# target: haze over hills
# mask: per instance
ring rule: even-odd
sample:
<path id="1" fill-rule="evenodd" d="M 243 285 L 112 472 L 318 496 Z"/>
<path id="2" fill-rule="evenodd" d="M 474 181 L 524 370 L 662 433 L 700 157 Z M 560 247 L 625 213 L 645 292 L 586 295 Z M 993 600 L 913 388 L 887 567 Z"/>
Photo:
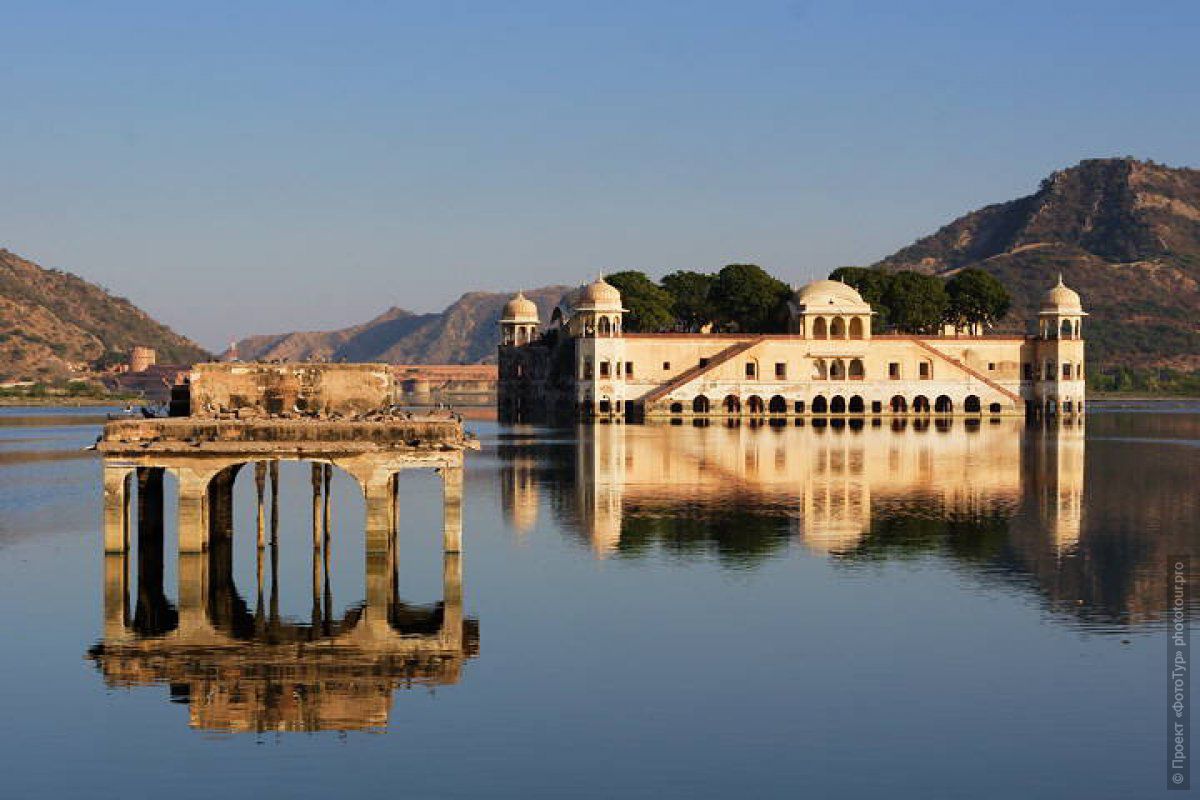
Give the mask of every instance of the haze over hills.
<path id="1" fill-rule="evenodd" d="M 1093 365 L 1200 369 L 1200 171 L 1124 158 L 1088 160 L 1048 176 L 1034 194 L 974 211 L 873 265 L 883 269 L 914 269 L 946 276 L 966 267 L 977 267 L 997 276 L 1014 295 L 1014 308 L 1000 330 L 1017 331 L 1035 314 L 1038 297 L 1062 273 L 1066 282 L 1081 293 L 1090 316 L 1085 326 Z M 84 366 L 122 355 L 137 343 L 156 348 L 160 362 L 188 362 L 208 357 L 202 348 L 151 318 L 128 301 L 66 272 L 47 269 L 0 249 L 0 380 L 64 378 Z M 440 313 L 416 313 L 393 307 L 368 322 L 339 330 L 252 336 L 236 344 L 242 359 L 382 361 L 396 363 L 485 363 L 494 361 L 499 313 L 510 293 L 469 292 Z M 538 305 L 544 322 L 568 286 L 550 286 L 525 292 Z"/>
<path id="2" fill-rule="evenodd" d="M 153 319 L 130 302 L 76 276 L 59 270 L 45 269 L 4 249 L 0 249 L 0 380 L 37 380 L 50 381 L 66 377 L 108 356 L 124 358 L 130 348 L 139 344 L 154 347 L 162 363 L 188 363 L 208 357 L 203 348 Z"/>
<path id="3" fill-rule="evenodd" d="M 489 363 L 495 360 L 500 312 L 512 293 L 469 292 L 442 312 L 417 314 L 398 308 L 391 308 L 370 321 L 344 329 L 320 332 L 301 332 L 249 337 L 236 343 L 237 356 L 245 360 L 289 360 L 374 361 L 396 363 Z M 525 291 L 525 295 L 537 304 L 543 320 L 548 320 L 555 305 L 570 287 L 550 286 Z"/>
<path id="4" fill-rule="evenodd" d="M 1092 360 L 1099 365 L 1200 367 L 1200 170 L 1170 167 L 1129 158 L 1088 160 L 1048 176 L 1035 194 L 973 211 L 874 265 L 891 270 L 914 269 L 944 275 L 971 266 L 995 275 L 1015 297 L 1006 328 L 1020 331 L 1022 322 L 1035 314 L 1039 295 L 1062 273 L 1066 284 L 1079 291 L 1090 316 L 1085 325 Z"/>

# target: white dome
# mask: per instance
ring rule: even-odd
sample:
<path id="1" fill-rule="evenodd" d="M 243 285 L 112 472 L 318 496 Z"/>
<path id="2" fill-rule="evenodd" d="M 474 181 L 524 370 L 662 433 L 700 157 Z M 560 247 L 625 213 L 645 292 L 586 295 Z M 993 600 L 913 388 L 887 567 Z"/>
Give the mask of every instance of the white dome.
<path id="1" fill-rule="evenodd" d="M 824 311 L 863 313 L 870 313 L 870 307 L 855 288 L 839 281 L 824 279 L 807 284 L 796 291 L 794 295 L 794 303 L 806 312 L 817 313 Z"/>
<path id="2" fill-rule="evenodd" d="M 621 311 L 621 296 L 619 291 L 601 277 L 583 288 L 578 299 L 577 307 L 581 309 L 594 310 L 600 310 Z"/>
<path id="3" fill-rule="evenodd" d="M 1074 313 L 1082 313 L 1081 299 L 1079 294 L 1065 285 L 1060 274 L 1057 284 L 1044 294 L 1041 303 L 1041 311 L 1047 313 L 1059 313 L 1063 312 Z"/>
<path id="4" fill-rule="evenodd" d="M 539 319 L 539 313 L 536 304 L 524 296 L 522 292 L 518 292 L 518 294 L 508 301 L 503 308 L 501 315 L 501 322 L 520 322 L 537 323 Z"/>

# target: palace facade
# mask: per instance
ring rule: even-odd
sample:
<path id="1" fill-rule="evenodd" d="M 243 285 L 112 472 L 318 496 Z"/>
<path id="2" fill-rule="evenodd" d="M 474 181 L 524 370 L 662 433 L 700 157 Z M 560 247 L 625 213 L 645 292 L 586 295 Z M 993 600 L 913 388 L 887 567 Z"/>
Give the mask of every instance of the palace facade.
<path id="1" fill-rule="evenodd" d="M 818 280 L 795 291 L 789 303 L 789 334 L 625 333 L 622 327 L 625 310 L 619 291 L 601 278 L 565 295 L 544 329 L 536 305 L 519 293 L 505 305 L 500 321 L 498 401 L 503 418 L 526 419 L 558 411 L 586 419 L 663 417 L 879 415 L 992 415 L 1073 416 L 1083 413 L 1085 401 L 1083 311 L 1079 295 L 1060 280 L 1044 294 L 1034 330 L 1026 336 L 1001 336 L 947 329 L 943 335 L 872 334 L 872 308 L 853 287 L 834 280 Z"/>

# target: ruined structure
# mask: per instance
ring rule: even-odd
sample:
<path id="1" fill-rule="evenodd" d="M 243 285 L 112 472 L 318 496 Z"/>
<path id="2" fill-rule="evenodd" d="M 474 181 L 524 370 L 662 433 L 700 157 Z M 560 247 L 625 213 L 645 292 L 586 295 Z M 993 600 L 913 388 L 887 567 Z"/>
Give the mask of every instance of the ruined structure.
<path id="1" fill-rule="evenodd" d="M 1083 310 L 1078 294 L 1060 282 L 1044 294 L 1035 332 L 1023 337 L 949 333 L 932 336 L 872 334 L 872 308 L 855 289 L 838 281 L 820 280 L 796 290 L 790 302 L 789 334 L 624 333 L 624 309 L 619 291 L 601 278 L 565 296 L 543 333 L 536 306 L 518 294 L 506 305 L 500 320 L 498 406 L 503 417 L 526 420 L 546 411 L 571 414 L 583 419 L 652 417 L 886 415 L 994 415 L 1073 416 L 1082 413 L 1085 400 Z"/>
<path id="2" fill-rule="evenodd" d="M 91 654 L 113 686 L 165 681 L 186 689 L 195 726 L 228 730 L 277 730 L 370 727 L 385 724 L 391 689 L 402 684 L 456 682 L 460 663 L 477 649 L 477 627 L 462 617 L 461 586 L 463 451 L 477 446 L 450 414 L 413 415 L 394 407 L 391 371 L 378 365 L 297 365 L 203 364 L 190 373 L 187 417 L 110 420 L 97 447 L 104 458 L 105 637 Z M 397 600 L 397 473 L 416 467 L 438 470 L 443 484 L 443 603 L 433 610 L 411 608 Z M 263 602 L 265 563 L 271 563 L 271 601 L 278 597 L 279 462 L 286 460 L 310 462 L 312 479 L 313 622 L 307 626 L 288 623 Z M 327 584 L 330 540 L 330 485 L 334 466 L 353 476 L 365 497 L 365 605 L 340 619 L 331 618 Z M 256 614 L 250 615 L 232 583 L 233 485 L 240 470 L 253 468 L 257 505 L 258 599 Z M 162 592 L 165 474 L 177 479 L 178 608 L 172 608 Z M 138 534 L 138 602 L 132 614 L 128 594 L 129 553 L 132 530 Z"/>

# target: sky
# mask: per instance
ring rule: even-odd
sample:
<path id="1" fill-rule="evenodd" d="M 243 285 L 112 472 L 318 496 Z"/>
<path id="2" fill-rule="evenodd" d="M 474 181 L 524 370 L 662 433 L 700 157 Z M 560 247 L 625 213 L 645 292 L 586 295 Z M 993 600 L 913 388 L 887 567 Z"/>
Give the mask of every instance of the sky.
<path id="1" fill-rule="evenodd" d="M 1178 166 L 1200 166 L 1200 4 L 1193 2 L 872 2 L 805 0 L 770 2 L 356 2 L 122 3 L 2 3 L 4 43 L 0 50 L 0 247 L 98 283 L 211 349 L 250 334 L 335 328 L 363 321 L 390 307 L 438 311 L 465 292 L 580 283 L 602 270 L 641 269 L 652 275 L 752 261 L 793 284 L 823 276 L 838 265 L 871 263 L 975 208 L 1032 193 L 1045 175 L 1085 158 L 1130 155 Z"/>

